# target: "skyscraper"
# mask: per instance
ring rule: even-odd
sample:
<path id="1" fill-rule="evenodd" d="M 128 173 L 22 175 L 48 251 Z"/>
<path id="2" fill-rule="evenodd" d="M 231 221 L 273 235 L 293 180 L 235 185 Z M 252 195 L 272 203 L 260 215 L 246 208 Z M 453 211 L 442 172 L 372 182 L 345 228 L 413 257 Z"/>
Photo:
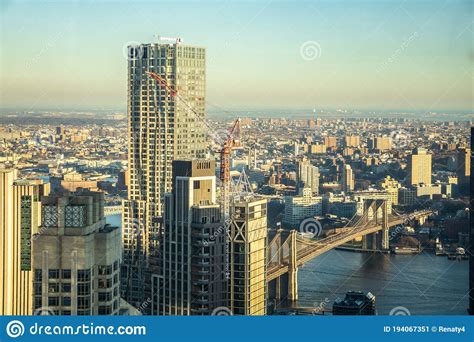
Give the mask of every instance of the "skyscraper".
<path id="1" fill-rule="evenodd" d="M 34 308 L 37 313 L 42 314 L 81 315 L 118 315 L 120 306 L 119 279 L 119 268 L 121 243 L 120 238 L 120 229 L 106 224 L 104 214 L 104 197 L 103 193 L 85 190 L 73 195 L 58 195 L 46 196 L 42 198 L 42 221 L 39 233 L 33 237 L 34 301 Z"/>
<path id="2" fill-rule="evenodd" d="M 12 169 L 0 169 L 0 220 L 1 224 L 0 239 L 1 252 L 0 265 L 0 315 L 12 315 L 15 310 L 13 301 L 14 281 L 15 277 L 13 267 L 14 262 L 18 260 L 14 249 L 15 241 L 19 242 L 18 232 L 14 232 L 13 225 L 13 192 L 12 190 L 13 182 L 16 177 L 16 172 Z"/>
<path id="3" fill-rule="evenodd" d="M 424 184 L 430 185 L 432 181 L 432 155 L 427 153 L 426 149 L 420 148 L 416 148 L 408 158 L 408 164 L 407 168 L 408 176 L 408 181 L 409 185 L 413 185 Z"/>
<path id="4" fill-rule="evenodd" d="M 164 193 L 172 191 L 172 160 L 177 159 L 188 159 L 202 156 L 205 148 L 204 134 L 202 129 L 205 109 L 205 52 L 203 48 L 181 45 L 178 40 L 172 44 L 145 44 L 129 47 L 128 70 L 128 119 L 129 147 L 128 156 L 129 178 L 128 199 L 123 206 L 123 253 L 122 276 L 122 296 L 133 305 L 139 305 L 147 299 L 146 292 L 152 291 L 149 286 L 150 273 L 160 273 L 156 254 L 158 250 Z M 154 72 L 161 78 L 162 83 L 150 78 L 146 72 Z"/>
<path id="5" fill-rule="evenodd" d="M 226 276 L 224 267 L 225 255 L 225 233 L 220 218 L 220 207 L 216 202 L 216 190 L 215 161 L 203 160 L 173 161 L 173 190 L 171 194 L 166 195 L 164 214 L 164 233 L 161 247 L 162 251 L 162 275 L 153 275 L 153 296 L 152 313 L 160 315 L 210 315 L 214 309 L 226 305 Z"/>
<path id="6" fill-rule="evenodd" d="M 13 169 L 2 169 L 0 173 L 0 189 L 2 193 L 0 197 L 0 214 L 2 224 L 0 234 L 1 253 L 0 258 L 1 262 L 0 267 L 0 315 L 31 315 L 33 311 L 32 257 L 31 246 L 32 234 L 37 233 L 40 222 L 40 197 L 49 192 L 49 184 L 44 184 L 39 180 L 15 180 L 17 172 Z"/>
<path id="7" fill-rule="evenodd" d="M 13 218 L 14 230 L 20 239 L 17 257 L 18 259 L 12 264 L 18 277 L 12 278 L 17 280 L 17 285 L 12 299 L 18 308 L 16 314 L 25 315 L 33 314 L 33 281 L 32 238 L 34 234 L 38 233 L 41 222 L 41 197 L 49 194 L 49 184 L 45 184 L 40 180 L 16 180 L 13 185 Z"/>
<path id="8" fill-rule="evenodd" d="M 259 199 L 252 196 L 242 196 L 232 202 L 230 213 L 231 222 L 229 230 L 229 265 L 230 269 L 229 286 L 229 307 L 232 312 L 237 315 L 265 315 L 267 303 L 266 264 L 267 222 L 267 203 L 266 199 Z"/>

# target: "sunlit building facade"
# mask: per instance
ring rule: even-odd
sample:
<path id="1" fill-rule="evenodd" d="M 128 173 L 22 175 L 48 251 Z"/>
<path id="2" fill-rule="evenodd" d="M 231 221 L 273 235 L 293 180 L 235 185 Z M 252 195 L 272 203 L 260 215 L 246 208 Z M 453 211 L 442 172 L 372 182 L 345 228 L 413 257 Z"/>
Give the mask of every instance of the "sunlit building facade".
<path id="1" fill-rule="evenodd" d="M 172 161 L 176 159 L 187 159 L 199 157 L 204 154 L 205 145 L 203 123 L 205 108 L 205 49 L 182 45 L 178 42 L 171 44 L 142 44 L 138 46 L 130 46 L 128 52 L 128 172 L 128 200 L 123 203 L 123 231 L 122 295 L 130 304 L 139 306 L 149 298 L 151 273 L 160 273 L 160 264 L 158 255 L 164 195 L 172 190 Z M 156 73 L 164 82 L 159 82 L 146 75 L 147 70 Z"/>
<path id="2" fill-rule="evenodd" d="M 231 223 L 229 229 L 229 289 L 229 309 L 236 315 L 265 315 L 267 303 L 266 264 L 267 218 L 267 203 L 266 199 L 260 199 L 251 197 L 247 199 L 243 197 L 231 204 Z"/>

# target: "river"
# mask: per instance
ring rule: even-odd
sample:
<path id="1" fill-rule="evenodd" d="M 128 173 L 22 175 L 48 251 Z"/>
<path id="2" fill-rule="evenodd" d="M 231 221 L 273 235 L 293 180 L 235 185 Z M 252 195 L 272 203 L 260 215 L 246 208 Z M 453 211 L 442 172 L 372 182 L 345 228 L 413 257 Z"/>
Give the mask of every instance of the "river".
<path id="1" fill-rule="evenodd" d="M 329 303 L 328 309 L 337 297 L 343 298 L 346 292 L 352 290 L 371 291 L 376 297 L 376 307 L 379 315 L 387 315 L 393 308 L 401 306 L 409 310 L 412 315 L 466 315 L 468 303 L 468 260 L 448 260 L 446 256 L 439 256 L 426 252 L 416 255 L 396 255 L 376 253 L 360 253 L 348 251 L 332 250 L 307 263 L 298 272 L 299 299 L 297 304 L 305 307 L 318 306 L 322 302 Z"/>
<path id="2" fill-rule="evenodd" d="M 376 297 L 376 307 L 379 315 L 386 315 L 395 307 L 401 306 L 409 310 L 412 315 L 466 315 L 468 303 L 468 261 L 449 260 L 444 256 L 439 256 L 426 252 L 416 255 L 397 255 L 374 253 L 360 253 L 337 250 L 332 250 L 306 263 L 298 272 L 299 300 L 296 305 L 307 307 L 318 307 L 325 306 L 329 309 L 336 298 L 343 298 L 346 292 L 352 290 L 371 291 Z M 107 222 L 114 225 L 121 226 L 121 215 L 107 216 Z"/>

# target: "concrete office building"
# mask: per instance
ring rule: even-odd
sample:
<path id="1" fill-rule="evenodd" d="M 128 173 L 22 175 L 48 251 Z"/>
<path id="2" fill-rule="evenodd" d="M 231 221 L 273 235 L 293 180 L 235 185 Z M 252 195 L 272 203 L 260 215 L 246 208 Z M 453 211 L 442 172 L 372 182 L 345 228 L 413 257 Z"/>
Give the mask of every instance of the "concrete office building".
<path id="1" fill-rule="evenodd" d="M 158 242 L 161 229 L 162 205 L 165 193 L 170 192 L 172 187 L 172 160 L 191 159 L 204 155 L 205 141 L 203 126 L 205 111 L 205 49 L 183 45 L 178 40 L 171 44 L 144 44 L 129 47 L 128 64 L 128 169 L 128 200 L 123 203 L 123 253 L 122 276 L 122 296 L 133 305 L 139 305 L 149 298 L 151 273 L 160 273 L 159 255 L 153 254 L 159 250 Z M 164 82 L 159 82 L 148 76 L 147 71 L 156 73 Z"/>
<path id="2" fill-rule="evenodd" d="M 103 193 L 84 190 L 72 195 L 66 194 L 43 197 L 41 202 L 42 222 L 38 233 L 33 238 L 34 302 L 35 312 L 39 314 L 72 315 L 118 315 L 120 307 L 119 280 L 119 265 L 121 253 L 121 244 L 120 229 L 106 224 L 103 212 L 104 208 L 104 197 Z"/>
<path id="3" fill-rule="evenodd" d="M 216 202 L 216 190 L 215 161 L 205 160 L 194 160 L 192 161 L 173 161 L 173 192 L 166 195 L 164 215 L 164 233 L 161 247 L 162 261 L 162 274 L 152 276 L 153 301 L 152 306 L 152 314 L 161 315 L 210 315 L 215 308 L 226 306 L 226 277 L 224 264 L 225 258 L 225 242 L 226 234 L 220 218 L 220 207 Z"/>

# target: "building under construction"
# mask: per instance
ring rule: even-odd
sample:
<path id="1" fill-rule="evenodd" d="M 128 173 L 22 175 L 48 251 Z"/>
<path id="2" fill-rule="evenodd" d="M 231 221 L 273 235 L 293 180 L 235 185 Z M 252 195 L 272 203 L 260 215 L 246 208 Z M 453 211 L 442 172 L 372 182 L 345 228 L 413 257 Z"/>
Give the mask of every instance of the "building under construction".
<path id="1" fill-rule="evenodd" d="M 129 303 L 139 306 L 149 298 L 151 272 L 159 272 L 159 245 L 164 194 L 172 190 L 172 160 L 200 158 L 205 150 L 203 123 L 205 110 L 205 48 L 182 45 L 180 38 L 170 43 L 143 44 L 128 47 L 128 147 L 129 187 L 128 200 L 124 202 L 122 222 L 123 230 L 123 260 L 121 276 L 121 294 Z"/>

